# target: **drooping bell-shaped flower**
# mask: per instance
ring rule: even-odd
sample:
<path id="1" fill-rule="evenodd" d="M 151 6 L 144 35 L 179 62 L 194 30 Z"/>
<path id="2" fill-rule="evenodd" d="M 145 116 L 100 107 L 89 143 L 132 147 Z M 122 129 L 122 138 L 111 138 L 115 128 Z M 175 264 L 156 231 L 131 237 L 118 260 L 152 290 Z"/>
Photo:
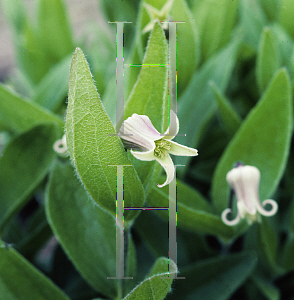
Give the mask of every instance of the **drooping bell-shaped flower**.
<path id="1" fill-rule="evenodd" d="M 170 183 L 174 179 L 175 168 L 172 160 L 169 154 L 184 156 L 194 156 L 198 155 L 198 150 L 184 146 L 173 141 L 172 140 L 177 134 L 179 130 L 179 122 L 175 113 L 171 109 L 170 122 L 171 126 L 167 130 L 164 135 L 161 134 L 156 130 L 148 116 L 135 114 L 125 120 L 120 128 L 119 135 L 123 142 L 125 147 L 129 149 L 134 157 L 140 160 L 146 161 L 150 161 L 154 160 L 158 161 L 165 170 L 167 176 L 166 180 L 162 185 L 158 185 L 158 187 L 162 187 Z"/>
<path id="2" fill-rule="evenodd" d="M 238 166 L 227 173 L 226 179 L 229 184 L 233 190 L 237 200 L 237 208 L 238 210 L 236 218 L 232 220 L 227 220 L 227 215 L 232 212 L 230 207 L 224 210 L 221 216 L 224 223 L 228 225 L 235 225 L 242 219 L 246 218 L 249 224 L 255 221 L 261 221 L 260 215 L 268 216 L 272 216 L 276 213 L 278 209 L 278 205 L 275 201 L 270 199 L 264 200 L 261 205 L 259 198 L 259 193 L 260 171 L 256 167 L 247 165 L 238 164 Z M 263 207 L 267 205 L 267 204 L 271 205 L 271 210 L 267 210 Z"/>

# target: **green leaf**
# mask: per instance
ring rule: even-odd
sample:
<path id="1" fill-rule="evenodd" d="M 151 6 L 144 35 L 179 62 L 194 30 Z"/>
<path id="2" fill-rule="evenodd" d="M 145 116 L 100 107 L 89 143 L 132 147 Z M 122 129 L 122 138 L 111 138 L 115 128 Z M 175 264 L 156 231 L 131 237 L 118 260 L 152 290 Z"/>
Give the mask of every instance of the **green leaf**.
<path id="1" fill-rule="evenodd" d="M 294 39 L 293 15 L 294 13 L 294 2 L 291 0 L 281 0 L 280 2 L 279 9 L 280 7 L 279 16 L 279 22 Z"/>
<path id="2" fill-rule="evenodd" d="M 14 32 L 16 36 L 22 31 L 27 21 L 27 20 L 25 12 L 25 6 L 23 1 L 21 0 L 1 0 L 1 3 L 2 11 L 5 15 L 7 19 L 10 24 L 10 26 Z"/>
<path id="3" fill-rule="evenodd" d="M 64 6 L 64 2 L 61 0 L 39 0 L 38 15 L 38 30 L 40 46 L 46 54 L 47 61 L 49 59 L 51 65 L 58 62 L 58 61 L 66 56 L 71 53 L 74 49 L 71 30 L 67 16 L 67 12 Z"/>
<path id="4" fill-rule="evenodd" d="M 143 40 L 147 37 L 142 35 L 142 31 L 145 26 L 148 22 L 147 20 L 148 16 L 146 11 L 143 5 L 144 1 L 140 1 L 137 13 L 135 32 L 131 48 L 130 53 L 127 58 L 127 63 L 132 64 L 142 64 L 143 59 L 144 55 L 145 46 L 143 46 Z M 128 68 L 125 68 L 125 91 L 124 89 L 125 95 L 125 99 L 128 99 L 131 92 L 138 78 L 140 70 L 143 68 L 139 67 L 132 67 Z M 128 25 L 132 26 L 131 24 Z"/>
<path id="5" fill-rule="evenodd" d="M 157 259 L 146 279 L 134 288 L 123 300 L 149 299 L 152 300 L 161 300 L 165 299 L 166 295 L 171 291 L 171 285 L 173 280 L 173 276 L 177 273 L 177 268 L 174 262 L 164 257 L 162 257 Z"/>
<path id="6" fill-rule="evenodd" d="M 3 150 L 11 138 L 11 137 L 8 133 L 3 130 L 5 130 L 4 128 L 4 124 L 3 126 L 0 122 L 0 132 L 1 130 L 0 135 L 0 155 L 2 155 Z"/>
<path id="7" fill-rule="evenodd" d="M 43 78 L 34 90 L 34 94 L 32 98 L 33 101 L 48 109 L 48 110 L 55 111 L 60 107 L 60 105 L 65 98 L 67 94 L 68 90 L 68 81 L 69 75 L 70 63 L 73 57 L 70 55 L 58 63 L 52 68 L 50 70 Z"/>
<path id="8" fill-rule="evenodd" d="M 223 95 L 222 91 L 218 88 L 214 82 L 210 82 L 211 89 L 212 89 L 216 100 L 218 105 L 218 109 L 220 114 L 221 120 L 227 132 L 230 136 L 233 136 L 240 126 L 242 122 L 242 121 L 240 117 L 236 112 L 227 98 Z"/>
<path id="9" fill-rule="evenodd" d="M 219 257 L 205 260 L 192 264 L 181 270 L 181 275 L 187 278 L 184 280 L 176 280 L 174 286 L 173 299 L 182 299 L 183 290 L 188 296 L 184 299 L 191 300 L 205 299 L 214 300 L 227 300 L 231 295 L 248 277 L 254 269 L 257 261 L 256 257 L 257 256 L 250 252 L 244 252 L 244 253 L 228 255 L 224 257 Z"/>
<path id="10" fill-rule="evenodd" d="M 32 299 L 45 300 L 51 299 L 62 300 L 69 300 L 69 298 L 55 285 L 45 276 L 13 249 L 2 242 L 0 242 L 0 287 L 2 299 L 9 300 L 28 300 Z"/>
<path id="11" fill-rule="evenodd" d="M 14 45 L 16 49 L 16 56 L 19 67 L 20 67 L 25 75 L 29 78 L 30 84 L 37 83 L 44 75 L 48 70 L 50 66 L 50 62 L 46 59 L 46 55 L 43 50 L 40 46 L 39 38 L 35 30 L 30 22 L 25 9 L 25 6 L 21 0 L 2 0 L 1 2 L 2 6 L 7 18 L 11 25 L 13 32 L 13 37 Z"/>
<path id="12" fill-rule="evenodd" d="M 291 63 L 291 56 L 293 51 L 294 43 L 292 38 L 291 37 L 280 24 L 276 23 L 274 23 L 274 24 L 270 26 L 270 28 L 274 35 L 278 45 L 279 51 L 281 55 L 282 61 L 282 65 L 287 66 L 289 67 Z"/>
<path id="13" fill-rule="evenodd" d="M 280 5 L 280 0 L 261 0 L 260 3 L 268 18 L 268 19 L 272 21 L 272 20 L 276 19 L 278 11 L 278 9 L 277 9 Z"/>
<path id="14" fill-rule="evenodd" d="M 177 180 L 177 196 L 178 202 L 182 203 L 181 204 L 191 208 L 205 211 L 210 213 L 212 210 L 210 205 L 208 201 L 195 189 L 191 187 L 178 178 Z M 167 185 L 162 188 L 158 188 L 157 186 L 153 187 L 153 191 L 155 191 L 159 192 L 163 199 L 168 199 L 167 195 L 169 194 L 169 186 Z M 160 176 L 158 181 L 162 183 L 165 179 L 164 175 Z M 157 202 L 151 198 L 154 198 L 150 195 L 149 200 L 154 204 Z M 160 205 L 155 205 L 158 206 Z"/>
<path id="15" fill-rule="evenodd" d="M 262 32 L 258 49 L 257 56 L 256 73 L 257 81 L 261 94 L 266 88 L 272 77 L 277 70 L 281 66 L 280 59 L 280 55 L 278 46 L 276 42 L 275 37 L 269 27 L 265 27 Z"/>
<path id="16" fill-rule="evenodd" d="M 86 190 L 97 204 L 106 209 L 114 215 L 116 214 L 116 178 L 117 170 L 116 165 L 131 165 L 123 146 L 113 127 L 110 120 L 103 107 L 93 82 L 87 62 L 81 50 L 77 48 L 73 58 L 70 73 L 68 107 L 66 121 L 66 135 L 67 143 L 71 159 Z M 133 166 L 124 167 L 124 199 L 125 207 L 141 207 L 144 202 L 144 193 L 142 185 Z M 136 217 L 139 211 L 133 210 L 129 210 L 124 214 L 125 220 L 130 220 Z"/>
<path id="17" fill-rule="evenodd" d="M 116 87 L 116 75 L 109 80 L 109 81 L 105 89 L 105 91 L 103 95 L 103 98 L 101 99 L 106 112 L 110 119 L 114 127 L 116 124 L 116 104 L 117 100 Z"/>
<path id="18" fill-rule="evenodd" d="M 289 77 L 285 69 L 280 69 L 275 75 L 263 96 L 255 107 L 251 111 L 221 157 L 214 174 L 212 186 L 212 194 L 213 202 L 219 213 L 226 208 L 229 195 L 229 188 L 225 178 L 228 171 L 230 171 L 235 162 L 240 161 L 247 165 L 252 165 L 257 167 L 261 173 L 260 191 L 259 192 L 261 201 L 267 199 L 275 190 L 282 176 L 286 163 L 289 151 L 292 128 L 292 98 Z"/>
<path id="19" fill-rule="evenodd" d="M 210 80 L 214 81 L 221 91 L 225 90 L 227 86 L 236 62 L 237 54 L 239 47 L 239 40 L 235 40 L 208 60 L 198 72 L 196 72 L 191 81 L 189 86 L 179 100 L 178 107 L 178 115 L 180 127 L 180 134 L 186 134 L 186 136 L 177 136 L 176 140 L 178 143 L 193 147 L 198 144 L 201 137 L 206 127 L 216 110 L 217 105 L 215 103 L 212 91 L 209 85 Z M 190 159 L 189 157 L 177 157 L 177 163 L 185 164 L 186 166 Z M 180 173 L 184 168 L 179 168 Z"/>
<path id="20" fill-rule="evenodd" d="M 33 260 L 35 256 L 47 242 L 51 239 L 53 234 L 45 216 L 45 209 L 42 203 L 38 209 L 34 212 L 30 211 L 29 217 L 25 216 L 25 228 L 23 222 L 19 222 L 19 216 L 16 214 L 8 223 L 5 228 L 3 236 L 3 240 L 10 244 L 12 244 L 15 250 L 16 250 L 29 260 Z M 40 199 L 40 189 L 37 189 L 34 194 L 35 198 Z M 32 205 L 33 201 L 28 202 L 28 206 Z"/>
<path id="21" fill-rule="evenodd" d="M 106 20 L 120 22 L 132 22 L 132 24 L 126 24 L 124 27 L 124 31 L 125 39 L 124 43 L 125 49 L 129 49 L 129 45 L 132 41 L 132 38 L 134 34 L 135 28 L 137 21 L 138 12 L 141 1 L 126 0 L 119 2 L 115 0 L 101 0 L 101 6 L 105 15 Z M 116 25 L 111 24 L 111 28 L 115 28 Z M 114 40 L 115 42 L 115 37 Z"/>
<path id="22" fill-rule="evenodd" d="M 177 77 L 178 75 L 177 88 L 180 95 L 188 85 L 197 66 L 199 62 L 200 56 L 200 41 L 199 36 L 195 22 L 192 14 L 185 0 L 176 0 L 173 4 L 171 15 L 174 21 L 183 21 L 186 23 L 177 25 Z"/>
<path id="23" fill-rule="evenodd" d="M 24 98 L 31 99 L 32 96 L 34 92 L 35 86 L 35 85 L 31 80 L 26 73 L 25 73 L 20 69 L 16 69 L 12 77 L 9 78 L 9 83 L 15 92 L 17 94 Z"/>
<path id="24" fill-rule="evenodd" d="M 234 228 L 227 226 L 222 222 L 220 217 L 212 214 L 210 206 L 206 200 L 196 191 L 177 179 L 177 226 L 194 232 L 198 232 L 215 235 L 224 238 L 230 238 L 234 233 Z M 174 199 L 169 200 L 169 187 L 166 186 L 162 188 L 154 187 L 151 193 L 148 195 L 147 200 L 148 204 L 152 207 L 169 207 L 169 201 L 174 201 Z M 157 214 L 168 220 L 168 211 L 160 210 L 156 210 Z"/>
<path id="25" fill-rule="evenodd" d="M 168 226 L 168 222 L 159 217 L 155 212 L 155 210 L 146 210 L 141 213 L 139 218 L 136 219 L 133 229 L 139 234 L 140 238 L 143 242 L 137 249 L 137 255 L 139 264 L 138 269 L 138 274 L 137 279 L 142 278 L 142 269 L 147 267 L 149 270 L 149 264 L 151 259 L 154 257 L 158 257 L 167 255 L 169 248 Z M 177 226 L 177 234 L 176 238 L 177 244 L 177 261 L 179 265 L 186 265 L 196 260 L 211 256 L 215 252 L 208 246 L 206 237 L 203 235 L 184 230 Z M 151 254 L 152 258 L 149 258 Z"/>
<path id="26" fill-rule="evenodd" d="M 123 295 L 125 295 L 130 292 L 130 291 L 134 286 L 134 280 L 137 270 L 137 256 L 135 244 L 133 239 L 130 233 L 125 231 L 125 238 L 128 241 L 124 243 L 128 245 L 128 248 L 124 251 L 128 251 L 126 252 L 125 261 L 125 276 L 129 277 L 133 277 L 134 278 L 123 283 Z"/>
<path id="27" fill-rule="evenodd" d="M 22 239 L 18 239 L 15 245 L 16 250 L 17 250 L 28 259 L 33 259 L 36 254 L 41 248 L 53 236 L 52 231 L 47 221 L 43 205 L 28 221 L 28 225 L 27 230 L 24 235 Z"/>
<path id="28" fill-rule="evenodd" d="M 285 270 L 289 272 L 294 270 L 294 258 L 293 254 L 294 248 L 294 236 L 293 234 L 289 234 L 285 243 L 282 249 L 281 258 L 281 265 Z"/>
<path id="29" fill-rule="evenodd" d="M 142 67 L 137 81 L 127 101 L 124 112 L 124 119 L 128 118 L 134 113 L 141 115 L 147 115 L 150 119 L 152 123 L 159 132 L 164 133 L 168 125 L 168 105 L 167 80 L 168 70 L 166 66 L 168 62 L 167 51 L 167 45 L 165 37 L 160 25 L 156 23 L 151 34 L 143 62 L 144 65 L 152 64 L 163 65 L 163 67 Z M 132 161 L 147 193 L 150 191 L 149 186 L 153 185 L 162 169 L 155 161 L 149 162 L 142 162 L 132 158 Z"/>
<path id="30" fill-rule="evenodd" d="M 239 0 L 211 0 L 208 2 L 204 0 L 194 1 L 194 5 L 192 9 L 195 21 L 200 34 L 201 46 L 201 52 L 204 60 L 206 60 L 214 53 L 228 42 L 230 38 L 233 27 L 235 25 L 237 13 L 238 6 Z"/>
<path id="31" fill-rule="evenodd" d="M 17 133 L 21 133 L 30 129 L 35 126 L 42 124 L 46 124 L 51 123 L 55 124 L 59 127 L 60 131 L 62 131 L 64 124 L 61 118 L 48 111 L 37 104 L 28 100 L 22 98 L 13 93 L 2 85 L 0 85 L 0 122 L 6 125 L 11 131 L 15 131 Z"/>
<path id="32" fill-rule="evenodd" d="M 287 211 L 286 224 L 287 231 L 292 235 L 294 236 L 294 203 L 293 199 L 292 199 L 289 205 L 289 207 Z M 291 159 L 290 157 L 289 161 Z M 290 179 L 292 179 L 291 177 Z"/>
<path id="33" fill-rule="evenodd" d="M 46 213 L 51 227 L 68 256 L 81 274 L 96 290 L 109 297 L 118 299 L 122 292 L 119 280 L 107 279 L 107 277 L 115 277 L 116 273 L 116 226 L 115 217 L 110 214 L 89 200 L 88 195 L 75 176 L 74 171 L 71 165 L 57 162 L 52 173 L 46 195 Z M 126 269 L 130 272 L 134 271 L 134 261 L 135 253 L 132 244 L 129 249 L 129 257 L 126 263 Z M 134 276 L 134 274 L 125 272 L 125 275 L 129 275 Z M 133 243 L 129 235 L 129 245 Z"/>
<path id="34" fill-rule="evenodd" d="M 136 1 L 128 0 L 121 2 L 121 3 L 114 0 L 104 0 L 100 2 L 102 2 L 102 6 L 106 15 L 108 19 L 108 20 L 121 22 L 126 21 L 131 22 L 135 22 L 138 7 L 139 3 Z M 115 4 L 115 8 L 114 10 L 114 6 Z M 134 26 L 133 24 L 130 26 Z"/>
<path id="35" fill-rule="evenodd" d="M 199 61 L 199 56 L 200 49 L 199 44 L 199 40 L 194 20 L 189 8 L 184 0 L 177 0 L 173 2 L 169 17 L 176 21 L 184 21 L 186 24 L 177 24 L 177 75 L 182 79 L 178 81 L 177 89 L 179 94 L 181 93 L 188 84 L 195 69 Z M 137 49 L 133 49 L 132 58 L 138 63 L 140 56 L 142 45 L 145 45 L 145 39 L 147 35 L 142 35 L 142 31 L 150 21 L 150 17 L 143 5 L 139 12 L 136 41 L 135 44 Z M 168 0 L 146 0 L 141 3 L 146 3 L 158 10 L 161 10 Z M 136 75 L 136 69 L 132 68 L 129 78 L 133 81 L 133 79 Z"/>
<path id="36" fill-rule="evenodd" d="M 0 225 L 1 231 L 9 218 L 24 205 L 39 184 L 46 175 L 55 155 L 52 147 L 57 137 L 55 128 L 51 126 L 39 126 L 11 140 L 4 150 L 0 160 Z"/>
<path id="37" fill-rule="evenodd" d="M 147 247 L 153 255 L 154 257 L 158 257 L 167 255 L 168 251 L 168 229 L 166 221 L 159 217 L 155 212 L 155 210 L 151 211 L 152 210 L 144 210 L 140 215 L 140 217 L 136 219 L 134 225 L 134 229 L 139 235 L 144 242 L 143 248 Z M 142 267 L 143 264 L 146 264 L 146 261 L 141 261 L 138 256 L 139 267 Z M 156 235 L 153 234 L 156 230 Z"/>
<path id="38" fill-rule="evenodd" d="M 258 248 L 264 261 L 274 269 L 276 269 L 276 258 L 277 254 L 278 238 L 277 233 L 275 229 L 270 223 L 270 222 L 266 217 L 262 217 L 262 221 L 261 224 L 258 224 L 257 229 L 257 242 Z"/>
<path id="39" fill-rule="evenodd" d="M 102 26 L 98 26 L 94 23 L 86 27 L 84 31 L 83 38 L 83 45 L 87 45 L 87 51 L 86 55 L 88 58 L 92 73 L 93 73 L 94 81 L 99 83 L 99 92 L 102 97 L 103 104 L 105 103 L 104 99 L 104 95 L 105 89 L 109 83 L 113 83 L 114 87 L 113 89 L 114 97 L 113 101 L 116 102 L 116 68 L 117 64 L 115 59 L 116 55 L 116 43 L 115 30 L 116 24 L 109 24 L 113 30 L 112 34 L 109 33 L 109 28 Z M 133 28 L 135 26 L 132 24 L 125 24 L 124 29 L 124 37 L 129 36 L 125 29 L 129 28 Z M 126 43 L 124 43 L 124 53 L 127 53 Z M 89 45 L 89 36 L 91 36 L 94 38 Z M 116 115 L 116 109 L 112 112 Z M 124 92 L 124 98 L 127 99 L 125 95 L 127 95 Z M 127 68 L 124 69 L 125 74 Z M 125 76 L 124 81 L 125 83 Z"/>
<path id="40" fill-rule="evenodd" d="M 254 283 L 261 293 L 269 300 L 277 300 L 281 299 L 280 297 L 280 293 L 278 288 L 274 286 L 271 282 L 265 279 L 258 276 L 252 276 L 252 279 Z"/>
<path id="41" fill-rule="evenodd" d="M 287 208 L 287 213 L 285 218 L 285 222 L 287 233 L 287 238 L 283 246 L 281 253 L 281 255 L 279 256 L 281 265 L 285 270 L 290 271 L 294 270 L 294 258 L 293 254 L 294 248 L 294 203 L 293 199 L 292 199 Z M 292 170 L 291 165 L 289 165 L 290 172 L 292 175 Z M 292 178 L 289 178 L 291 181 L 290 185 L 292 186 Z"/>
<path id="42" fill-rule="evenodd" d="M 18 64 L 20 68 L 23 72 L 30 80 L 33 84 L 37 84 L 49 70 L 51 64 L 46 55 L 42 47 L 40 47 L 40 40 L 38 35 L 36 31 L 31 24 L 27 22 L 22 29 L 22 33 L 16 37 L 15 45 L 16 49 L 16 56 Z"/>
<path id="43" fill-rule="evenodd" d="M 167 119 L 168 114 L 167 89 L 167 81 L 168 69 L 166 65 L 168 62 L 167 49 L 167 45 L 165 37 L 160 25 L 156 23 L 150 37 L 143 62 L 144 65 L 157 65 L 154 67 L 142 67 L 137 81 L 126 103 L 124 111 L 124 119 L 128 118 L 134 113 L 141 115 L 147 115 L 150 119 L 152 123 L 158 131 L 163 133 L 168 126 Z M 158 67 L 158 65 L 162 65 L 162 67 Z M 123 120 L 121 120 L 119 124 L 121 124 Z"/>
<path id="44" fill-rule="evenodd" d="M 240 22 L 241 30 L 244 36 L 244 39 L 248 45 L 255 51 L 257 50 L 260 37 L 262 30 L 265 25 L 267 21 L 266 16 L 260 5 L 259 1 L 251 0 L 240 0 L 239 10 L 240 12 Z"/>

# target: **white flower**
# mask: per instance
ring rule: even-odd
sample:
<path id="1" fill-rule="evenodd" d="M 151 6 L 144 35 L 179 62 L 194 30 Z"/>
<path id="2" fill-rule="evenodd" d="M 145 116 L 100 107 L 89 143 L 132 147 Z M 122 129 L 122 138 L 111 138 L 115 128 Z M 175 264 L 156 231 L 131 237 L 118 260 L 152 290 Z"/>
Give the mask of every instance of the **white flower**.
<path id="1" fill-rule="evenodd" d="M 59 156 L 64 157 L 68 156 L 68 150 L 66 140 L 66 135 L 64 134 L 62 138 L 62 139 L 57 140 L 54 144 L 53 147 L 54 150 Z"/>
<path id="2" fill-rule="evenodd" d="M 149 4 L 145 3 L 143 4 L 150 18 L 150 22 L 145 26 L 142 32 L 145 33 L 152 30 L 156 21 L 162 22 L 171 20 L 170 15 L 169 15 L 173 4 L 173 0 L 168 0 L 163 6 L 160 11 L 157 9 Z M 164 29 L 168 29 L 168 24 L 163 22 L 162 27 Z"/>
<path id="3" fill-rule="evenodd" d="M 224 223 L 228 225 L 236 225 L 241 219 L 246 218 L 248 223 L 250 224 L 255 221 L 261 222 L 260 214 L 266 216 L 272 216 L 277 213 L 278 208 L 278 204 L 274 200 L 268 199 L 261 204 L 259 200 L 259 191 L 260 171 L 255 167 L 246 165 L 238 164 L 238 166 L 227 173 L 226 179 L 236 195 L 238 212 L 236 218 L 233 220 L 228 220 L 227 216 L 231 211 L 230 207 L 224 210 L 221 216 Z M 271 204 L 271 210 L 264 210 L 264 205 Z"/>
<path id="4" fill-rule="evenodd" d="M 130 149 L 131 153 L 139 160 L 148 161 L 157 160 L 165 170 L 167 177 L 166 181 L 162 185 L 158 185 L 158 187 L 162 187 L 170 183 L 174 179 L 175 168 L 172 160 L 169 155 L 169 154 L 184 156 L 194 156 L 198 155 L 198 150 L 184 146 L 177 143 L 171 140 L 177 135 L 179 128 L 179 123 L 176 115 L 171 109 L 170 122 L 171 126 L 167 130 L 164 135 L 160 134 L 155 128 L 151 122 L 148 116 L 135 114 L 124 121 L 120 130 L 119 134 L 126 148 Z"/>

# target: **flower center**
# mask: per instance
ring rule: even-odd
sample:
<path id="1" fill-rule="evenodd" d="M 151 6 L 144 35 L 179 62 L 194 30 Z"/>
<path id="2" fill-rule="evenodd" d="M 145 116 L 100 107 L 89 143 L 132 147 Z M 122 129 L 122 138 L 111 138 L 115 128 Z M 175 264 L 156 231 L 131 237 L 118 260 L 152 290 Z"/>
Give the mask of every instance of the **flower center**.
<path id="1" fill-rule="evenodd" d="M 160 158 L 162 158 L 167 155 L 171 147 L 171 143 L 169 141 L 162 139 L 160 139 L 155 141 L 155 146 L 156 144 L 154 151 L 154 155 Z"/>

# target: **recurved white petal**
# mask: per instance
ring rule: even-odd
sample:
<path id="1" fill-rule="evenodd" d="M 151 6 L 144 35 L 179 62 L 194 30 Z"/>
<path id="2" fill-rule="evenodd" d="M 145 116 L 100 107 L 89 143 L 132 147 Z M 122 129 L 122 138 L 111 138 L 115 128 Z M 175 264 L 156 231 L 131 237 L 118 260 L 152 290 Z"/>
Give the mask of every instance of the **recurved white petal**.
<path id="1" fill-rule="evenodd" d="M 256 207 L 259 213 L 265 216 L 271 216 L 275 215 L 278 209 L 278 205 L 277 202 L 271 199 L 267 199 L 266 201 L 265 199 L 261 205 L 259 201 L 256 203 Z M 269 210 L 264 209 L 264 206 L 268 204 L 270 204 L 272 206 L 271 210 L 267 211 Z"/>
<path id="2" fill-rule="evenodd" d="M 167 177 L 165 182 L 162 184 L 157 184 L 158 187 L 161 188 L 166 185 L 170 183 L 173 179 L 175 174 L 175 168 L 172 160 L 170 156 L 169 155 L 165 155 L 163 158 L 155 157 L 156 159 L 161 165 L 164 169 L 166 173 Z"/>
<path id="3" fill-rule="evenodd" d="M 154 154 L 154 149 L 151 149 L 153 150 L 141 152 L 130 150 L 133 156 L 138 159 L 140 160 L 147 161 L 151 161 L 156 159 L 155 155 Z"/>
<path id="4" fill-rule="evenodd" d="M 222 212 L 221 217 L 222 220 L 226 225 L 233 226 L 239 223 L 240 219 L 241 219 L 239 213 L 237 214 L 236 218 L 232 220 L 228 220 L 227 217 L 228 214 L 231 213 L 231 209 L 229 208 L 226 209 Z"/>
<path id="5" fill-rule="evenodd" d="M 169 153 L 174 155 L 183 156 L 196 156 L 198 155 L 198 151 L 195 149 L 179 144 L 173 141 L 170 141 L 170 148 Z"/>
<path id="6" fill-rule="evenodd" d="M 179 121 L 177 117 L 177 116 L 173 110 L 171 110 L 170 113 L 169 127 L 168 128 L 164 134 L 165 136 L 162 138 L 167 139 L 172 139 L 178 134 L 179 128 Z"/>

